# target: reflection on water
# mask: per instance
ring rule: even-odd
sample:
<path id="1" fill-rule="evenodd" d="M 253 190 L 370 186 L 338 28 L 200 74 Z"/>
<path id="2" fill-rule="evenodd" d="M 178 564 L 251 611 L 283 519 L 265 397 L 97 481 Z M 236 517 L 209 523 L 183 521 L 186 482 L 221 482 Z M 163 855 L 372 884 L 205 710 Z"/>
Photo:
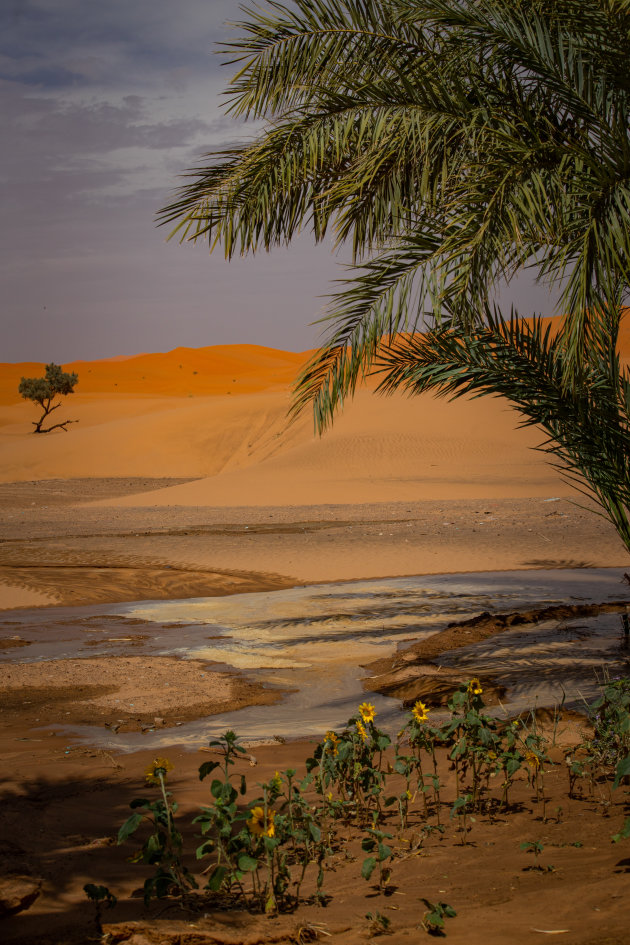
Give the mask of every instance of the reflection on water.
<path id="1" fill-rule="evenodd" d="M 249 677 L 268 686 L 294 690 L 275 706 L 248 708 L 179 727 L 176 740 L 196 746 L 209 735 L 232 727 L 245 737 L 319 735 L 328 728 L 342 726 L 364 696 L 361 665 L 392 653 L 411 640 L 418 640 L 453 622 L 479 614 L 542 607 L 556 603 L 619 600 L 630 596 L 621 569 L 579 569 L 422 576 L 310 586 L 274 592 L 241 594 L 228 597 L 135 603 L 84 608 L 59 608 L 5 613 L 0 620 L 0 636 L 19 635 L 33 644 L 26 649 L 0 651 L 0 662 L 96 656 L 105 644 L 107 654 L 120 655 L 131 652 L 154 655 L 165 654 L 210 661 L 244 670 Z M 559 651 L 554 635 L 559 630 L 558 623 L 534 631 L 509 631 L 467 650 L 449 654 L 449 662 L 481 672 L 499 672 L 509 678 L 511 702 L 543 694 L 551 668 L 582 644 L 591 653 L 584 659 L 602 662 L 607 658 L 599 643 L 591 654 L 593 632 L 589 623 L 586 644 L 576 628 Z M 82 727 L 80 734 L 102 745 L 124 751 L 172 741 L 174 732 L 114 735 L 101 729 Z M 400 703 L 387 697 L 371 696 L 386 727 L 395 728 L 400 718 Z M 596 637 L 611 643 L 611 617 L 597 625 Z M 567 669 L 563 681 L 574 688 L 584 683 L 584 673 L 573 678 Z"/>
<path id="2" fill-rule="evenodd" d="M 610 613 L 592 617 L 545 621 L 527 628 L 519 627 L 442 657 L 441 664 L 463 670 L 465 675 L 493 673 L 507 689 L 507 700 L 511 712 L 518 712 L 538 706 L 567 705 L 580 708 L 595 698 L 599 684 L 609 678 L 628 674 L 630 670 L 623 634 L 623 615 Z"/>

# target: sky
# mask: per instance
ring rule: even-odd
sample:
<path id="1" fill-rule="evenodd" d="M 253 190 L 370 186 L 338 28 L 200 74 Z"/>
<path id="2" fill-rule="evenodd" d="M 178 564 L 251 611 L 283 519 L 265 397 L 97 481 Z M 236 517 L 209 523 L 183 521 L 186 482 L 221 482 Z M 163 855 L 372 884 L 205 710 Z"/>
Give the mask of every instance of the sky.
<path id="1" fill-rule="evenodd" d="M 252 135 L 257 129 L 226 116 L 224 90 L 235 67 L 224 64 L 216 46 L 233 32 L 225 23 L 241 18 L 238 0 L 2 0 L 0 7 L 0 110 L 3 126 L 0 154 L 0 208 L 3 224 L 0 239 L 0 361 L 71 361 L 218 344 L 251 343 L 298 351 L 316 346 L 323 328 L 312 323 L 323 315 L 325 298 L 344 261 L 328 243 L 317 246 L 306 233 L 291 247 L 227 262 L 219 251 L 167 239 L 167 229 L 155 226 L 155 213 L 172 199 L 182 173 L 200 163 L 201 156 Z M 530 291 L 527 303 L 545 305 Z"/>

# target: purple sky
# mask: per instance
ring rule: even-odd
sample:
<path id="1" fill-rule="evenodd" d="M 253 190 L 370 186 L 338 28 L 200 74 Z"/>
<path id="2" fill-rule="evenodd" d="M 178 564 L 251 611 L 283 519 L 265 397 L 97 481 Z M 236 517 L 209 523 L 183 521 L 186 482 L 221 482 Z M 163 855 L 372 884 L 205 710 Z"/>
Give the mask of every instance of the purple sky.
<path id="1" fill-rule="evenodd" d="M 166 350 L 176 347 L 248 342 L 301 351 L 316 344 L 322 327 L 309 324 L 321 316 L 325 296 L 340 271 L 330 246 L 315 246 L 306 234 L 293 247 L 226 263 L 219 251 L 210 256 L 206 247 L 166 243 L 166 230 L 155 228 L 154 215 L 172 196 L 179 174 L 198 163 L 202 153 L 223 147 L 256 130 L 223 115 L 221 94 L 234 67 L 222 66 L 214 45 L 228 34 L 224 22 L 241 18 L 237 0 L 5 0 L 0 6 L 0 95 L 3 123 L 0 175 L 3 224 L 0 263 L 1 361 L 66 361 Z M 522 305 L 550 310 L 545 291 L 529 289 L 517 300 Z"/>

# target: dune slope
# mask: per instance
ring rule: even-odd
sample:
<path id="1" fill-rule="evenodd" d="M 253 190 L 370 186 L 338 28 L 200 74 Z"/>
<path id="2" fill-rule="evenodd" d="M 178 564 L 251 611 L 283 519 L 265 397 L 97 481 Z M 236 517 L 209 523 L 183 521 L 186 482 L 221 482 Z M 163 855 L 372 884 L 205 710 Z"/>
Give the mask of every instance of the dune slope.
<path id="1" fill-rule="evenodd" d="M 43 437 L 29 432 L 38 408 L 16 396 L 19 377 L 42 374 L 42 364 L 3 365 L 0 376 L 0 481 L 82 477 L 191 477 L 200 481 L 105 503 L 125 506 L 170 505 L 295 505 L 406 501 L 425 499 L 565 495 L 571 491 L 540 454 L 532 450 L 544 437 L 534 429 L 518 429 L 519 416 L 503 401 L 487 398 L 448 403 L 429 396 L 381 398 L 363 388 L 322 438 L 316 437 L 308 414 L 291 425 L 286 419 L 291 383 L 306 355 L 247 345 L 174 350 L 168 353 L 63 365 L 79 374 L 77 392 L 66 399 L 58 414 L 80 422 Z"/>

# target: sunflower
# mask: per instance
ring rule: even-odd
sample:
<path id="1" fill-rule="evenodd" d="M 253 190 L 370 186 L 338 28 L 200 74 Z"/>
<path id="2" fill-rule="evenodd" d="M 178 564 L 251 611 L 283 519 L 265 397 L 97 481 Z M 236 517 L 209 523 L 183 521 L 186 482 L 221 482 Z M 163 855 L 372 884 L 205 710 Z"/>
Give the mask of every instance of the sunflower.
<path id="1" fill-rule="evenodd" d="M 325 749 L 334 755 L 336 755 L 338 751 L 337 747 L 339 739 L 334 731 L 327 731 L 324 740 L 324 745 Z"/>
<path id="2" fill-rule="evenodd" d="M 419 700 L 413 705 L 412 714 L 414 718 L 417 723 L 422 723 L 426 722 L 428 718 L 428 714 L 426 705 Z"/>
<path id="3" fill-rule="evenodd" d="M 477 696 L 482 694 L 483 690 L 481 686 L 479 678 L 474 678 L 469 681 L 467 691 L 469 696 Z"/>
<path id="4" fill-rule="evenodd" d="M 540 766 L 540 759 L 536 753 L 530 750 L 526 752 L 525 759 L 527 763 L 531 767 L 535 770 Z"/>
<path id="5" fill-rule="evenodd" d="M 373 721 L 375 717 L 376 713 L 375 707 L 371 704 L 367 702 L 363 702 L 359 707 L 359 712 L 361 715 L 363 722 L 367 724 Z"/>
<path id="6" fill-rule="evenodd" d="M 275 836 L 275 811 L 269 810 L 265 821 L 264 809 L 260 806 L 256 806 L 251 809 L 251 817 L 247 822 L 247 826 L 250 832 L 256 836 L 261 836 L 264 834 L 269 837 Z"/>
<path id="7" fill-rule="evenodd" d="M 357 720 L 356 726 L 359 734 L 361 738 L 364 743 L 367 741 L 368 737 L 365 727 L 361 721 Z"/>
<path id="8" fill-rule="evenodd" d="M 173 770 L 174 766 L 168 759 L 158 757 L 154 759 L 152 763 L 148 767 L 145 772 L 146 781 L 151 784 L 160 785 L 160 778 L 165 779 L 168 771 Z"/>

